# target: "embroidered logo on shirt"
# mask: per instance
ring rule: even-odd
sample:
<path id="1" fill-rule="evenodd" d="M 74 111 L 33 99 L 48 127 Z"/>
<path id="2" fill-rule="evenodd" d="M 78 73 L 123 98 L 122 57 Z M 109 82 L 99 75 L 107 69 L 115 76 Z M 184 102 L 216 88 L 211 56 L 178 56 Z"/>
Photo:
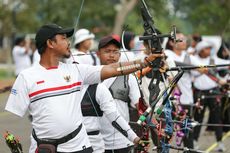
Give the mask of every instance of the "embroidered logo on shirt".
<path id="1" fill-rule="evenodd" d="M 16 95 L 17 95 L 17 90 L 15 89 L 11 89 L 11 94 Z"/>
<path id="2" fill-rule="evenodd" d="M 64 79 L 67 81 L 65 82 L 70 82 L 71 78 L 69 74 L 68 76 L 64 76 Z"/>
<path id="3" fill-rule="evenodd" d="M 36 84 L 41 84 L 45 82 L 46 81 L 43 80 L 36 82 Z"/>

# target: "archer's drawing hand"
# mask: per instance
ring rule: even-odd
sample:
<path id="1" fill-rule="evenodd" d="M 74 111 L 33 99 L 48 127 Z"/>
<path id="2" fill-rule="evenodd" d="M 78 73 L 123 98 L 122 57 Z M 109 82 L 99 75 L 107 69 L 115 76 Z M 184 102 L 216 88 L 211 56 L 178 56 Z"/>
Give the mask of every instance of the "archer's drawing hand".
<path id="1" fill-rule="evenodd" d="M 209 72 L 208 68 L 199 68 L 198 70 L 199 72 L 204 74 L 208 74 L 208 70 Z"/>
<path id="2" fill-rule="evenodd" d="M 156 53 L 156 54 L 151 53 L 150 55 L 149 53 L 149 57 L 148 55 L 144 60 L 145 64 L 149 66 L 151 65 L 151 61 L 152 63 L 155 59 L 159 58 L 162 58 L 166 56 L 163 54 Z"/>
<path id="3" fill-rule="evenodd" d="M 160 69 L 158 70 L 162 73 L 165 73 L 168 68 L 169 68 L 165 60 L 162 60 L 160 64 Z"/>

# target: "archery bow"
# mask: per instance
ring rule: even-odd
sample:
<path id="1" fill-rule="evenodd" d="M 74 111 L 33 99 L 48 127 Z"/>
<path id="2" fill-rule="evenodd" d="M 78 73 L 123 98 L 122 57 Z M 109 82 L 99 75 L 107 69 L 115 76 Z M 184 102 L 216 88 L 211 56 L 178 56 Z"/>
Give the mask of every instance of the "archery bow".
<path id="1" fill-rule="evenodd" d="M 190 70 L 202 68 L 210 68 L 225 67 L 230 66 L 230 64 L 220 64 L 218 65 L 205 65 L 195 66 L 189 65 L 191 66 L 187 65 L 189 66 L 184 66 L 174 67 L 166 69 L 166 71 L 173 71 L 186 70 Z"/>
<path id="2" fill-rule="evenodd" d="M 162 146 L 160 151 L 164 152 L 168 152 L 168 149 L 165 147 L 164 142 L 168 143 L 170 138 L 172 137 L 172 131 L 173 125 L 168 121 L 172 120 L 171 114 L 171 110 L 172 110 L 170 102 L 168 98 L 172 91 L 170 90 L 168 94 L 168 90 L 170 87 L 166 88 L 164 92 L 159 96 L 158 96 L 160 92 L 160 88 L 159 86 L 161 81 L 164 81 L 164 74 L 161 73 L 159 68 L 162 66 L 162 60 L 160 57 L 153 62 L 151 64 L 152 68 L 151 71 L 152 77 L 148 87 L 149 91 L 149 103 L 152 107 L 148 107 L 146 111 L 140 117 L 138 122 L 139 124 L 144 121 L 146 120 L 146 118 L 157 103 L 163 96 L 164 98 L 162 105 L 158 109 L 158 115 L 160 115 L 164 107 L 165 107 L 165 116 L 167 120 L 165 131 L 166 135 L 161 143 Z M 151 50 L 152 53 L 161 53 L 162 51 L 161 41 L 160 39 L 164 37 L 171 37 L 169 38 L 176 40 L 175 35 L 176 37 L 175 31 L 176 31 L 174 26 L 173 32 L 169 35 L 163 35 L 157 34 L 157 30 L 154 26 L 154 22 L 151 15 L 150 14 L 146 4 L 144 0 L 142 0 L 141 10 L 141 14 L 143 19 L 143 25 L 145 32 L 145 36 L 138 38 L 141 40 L 146 40 L 148 41 L 148 45 Z M 182 76 L 183 72 L 176 76 L 181 76 L 175 78 L 179 78 Z M 150 115 L 150 119 L 151 117 L 153 115 Z M 176 83 L 179 79 L 175 82 Z"/>
<path id="3" fill-rule="evenodd" d="M 144 148 L 147 147 L 149 144 L 149 127 L 147 125 L 145 127 L 143 124 L 141 131 L 142 132 L 141 137 L 140 135 L 141 140 L 138 146 L 135 148 L 138 152 L 139 153 L 148 153 L 148 151 Z M 139 98 L 138 105 L 138 113 L 139 117 L 147 108 L 147 105 L 144 100 L 143 95 L 141 88 L 140 81 L 139 83 L 138 78 L 136 74 L 134 73 L 132 73 L 134 76 L 137 82 L 139 90 L 141 94 L 141 97 Z M 128 50 L 126 48 L 124 44 L 124 39 L 125 29 L 126 29 L 125 27 L 122 33 L 121 40 L 122 47 L 124 51 L 125 56 L 128 61 L 130 61 L 126 53 Z M 146 125 L 148 123 L 145 122 Z"/>
<path id="4" fill-rule="evenodd" d="M 15 138 L 13 134 L 12 134 L 7 131 L 6 132 L 4 135 L 5 140 L 8 147 L 10 148 L 11 152 L 12 153 L 23 153 L 22 147 L 21 143 L 20 143 L 18 138 Z"/>
<path id="5" fill-rule="evenodd" d="M 99 116 L 99 115 L 95 106 L 95 104 L 94 104 L 90 94 L 88 90 L 86 90 L 86 94 L 88 95 L 90 101 L 97 116 L 98 118 Z M 80 9 L 78 17 L 75 24 L 76 25 L 75 27 L 75 31 L 74 34 L 76 32 L 77 26 L 79 22 L 80 17 L 82 10 L 84 2 L 84 0 L 82 0 L 81 7 L 81 9 Z M 71 54 L 73 62 L 74 61 L 76 68 L 79 73 L 80 76 L 83 80 L 83 78 L 79 69 L 77 65 L 77 63 L 74 58 L 72 54 Z M 118 131 L 120 130 L 116 128 Z M 123 135 L 125 134 L 121 132 Z M 115 137 L 113 140 L 114 142 Z M 112 125 L 114 126 L 113 123 Z"/>

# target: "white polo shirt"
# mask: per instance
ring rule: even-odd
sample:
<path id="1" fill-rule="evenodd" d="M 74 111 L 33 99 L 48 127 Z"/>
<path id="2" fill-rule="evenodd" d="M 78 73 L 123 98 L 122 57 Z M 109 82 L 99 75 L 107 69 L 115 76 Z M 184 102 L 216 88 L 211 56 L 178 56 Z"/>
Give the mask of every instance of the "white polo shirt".
<path id="1" fill-rule="evenodd" d="M 12 53 L 14 62 L 15 64 L 15 75 L 17 75 L 23 70 L 30 67 L 31 66 L 30 53 L 31 52 L 26 53 L 25 51 L 25 47 L 17 46 L 16 45 L 13 49 Z"/>
<path id="2" fill-rule="evenodd" d="M 40 62 L 40 58 L 41 58 L 39 53 L 38 52 L 37 48 L 33 54 L 33 65 Z"/>
<path id="3" fill-rule="evenodd" d="M 192 78 L 190 73 L 184 73 L 183 75 L 178 82 L 178 85 L 181 92 L 180 100 L 181 104 L 193 104 L 194 100 L 193 99 L 192 82 Z M 182 55 L 178 55 L 174 52 L 170 50 L 165 50 L 165 54 L 169 57 L 175 61 L 180 62 L 184 62 L 185 57 L 186 53 L 184 50 L 181 54 Z M 200 65 L 200 62 L 192 55 L 190 55 L 190 60 L 192 65 Z"/>
<path id="4" fill-rule="evenodd" d="M 73 61 L 74 61 L 80 64 L 86 64 L 93 65 L 94 63 L 94 59 L 92 58 L 92 54 L 91 56 L 89 51 L 88 50 L 87 54 L 81 51 L 74 49 L 71 51 L 72 53 L 71 57 L 66 60 L 66 63 L 73 63 Z M 92 53 L 95 58 L 96 65 L 98 65 L 99 61 L 99 60 L 96 54 L 94 53 L 96 52 Z"/>
<path id="5" fill-rule="evenodd" d="M 101 83 L 97 85 L 96 92 L 96 100 L 100 107 L 100 108 L 103 112 L 103 114 L 107 115 L 111 113 L 116 112 L 116 109 L 115 104 L 113 100 L 113 98 L 110 92 L 106 86 L 103 84 Z M 95 131 L 96 130 L 100 130 L 100 125 L 98 119 L 100 118 L 96 116 L 95 117 L 89 116 L 91 117 L 87 116 L 85 117 L 83 117 L 84 124 L 86 128 L 87 132 Z M 83 90 L 84 94 L 82 94 L 83 97 L 85 93 L 88 86 L 89 85 L 85 86 Z"/>
<path id="6" fill-rule="evenodd" d="M 116 112 L 116 109 L 115 104 L 113 100 L 113 98 L 110 92 L 106 86 L 101 83 L 97 85 L 95 97 L 96 99 L 96 100 L 99 105 L 101 110 L 102 110 L 104 115 L 108 115 L 108 114 Z M 100 126 L 101 128 L 99 121 L 100 117 L 98 116 L 84 116 L 83 119 L 83 123 L 85 126 L 86 127 L 86 131 L 89 132 L 100 130 Z M 94 151 L 94 153 L 100 153 L 104 152 L 105 148 L 103 138 L 101 134 L 100 133 L 97 135 L 89 135 L 89 139 Z M 86 85 L 83 90 L 84 94 L 81 95 L 83 96 L 88 93 L 86 93 L 86 89 L 88 88 L 88 85 Z M 111 120 L 109 124 L 111 124 L 112 121 Z"/>
<path id="7" fill-rule="evenodd" d="M 104 114 L 100 121 L 101 127 L 101 133 L 103 137 L 105 143 L 105 147 L 107 150 L 110 149 L 114 149 L 125 148 L 134 144 L 130 141 L 123 135 L 112 126 L 110 122 L 106 117 Z M 130 89 L 129 93 L 129 97 L 131 101 L 131 106 L 135 106 L 138 102 L 140 97 L 140 93 L 137 82 L 135 78 L 132 74 L 129 75 L 128 84 Z M 114 99 L 114 100 L 116 107 L 116 108 L 121 116 L 128 122 L 129 122 L 129 109 L 127 103 L 117 99 Z M 114 78 L 110 78 L 103 81 L 103 83 L 108 89 L 112 85 L 116 78 L 117 77 L 112 77 Z"/>
<path id="8" fill-rule="evenodd" d="M 76 129 L 82 122 L 82 116 L 80 104 L 81 101 L 82 87 L 85 84 L 92 84 L 100 82 L 101 74 L 101 66 L 78 65 L 59 63 L 58 67 L 47 69 L 38 64 L 20 73 L 15 82 L 12 88 L 12 90 L 7 103 L 5 109 L 13 113 L 22 117 L 26 113 L 27 109 L 33 117 L 32 126 L 34 128 L 38 138 L 51 138 L 55 139 L 60 138 L 67 135 Z M 85 145 L 86 148 L 91 146 L 88 139 L 86 132 L 84 125 L 78 135 L 69 141 L 63 144 L 58 145 L 58 152 L 70 152 L 82 150 Z"/>
<path id="9" fill-rule="evenodd" d="M 218 86 L 217 82 L 216 82 L 209 77 L 205 74 L 201 74 L 196 77 L 195 78 L 194 83 L 194 87 L 199 90 L 207 90 L 212 89 L 216 87 L 218 87 Z M 201 56 L 197 55 L 195 56 L 197 60 L 199 60 L 202 65 L 209 65 L 210 61 L 210 56 L 206 58 L 201 58 L 199 57 Z M 221 59 L 216 56 L 213 57 L 213 58 L 216 65 L 221 64 L 230 64 L 230 60 L 225 60 Z M 221 68 L 221 67 L 217 69 L 225 69 L 229 67 L 223 67 Z"/>
<path id="10" fill-rule="evenodd" d="M 144 76 L 140 79 L 142 79 L 141 87 L 144 99 L 144 100 L 148 105 L 149 103 L 149 98 L 150 94 L 149 87 L 148 89 L 150 83 L 152 79 L 147 77 L 148 76 Z M 169 82 L 169 81 L 166 77 L 166 82 L 162 82 L 162 81 L 159 83 L 160 93 L 164 90 L 165 90 L 166 87 Z M 174 60 L 172 60 L 169 56 L 166 60 L 166 64 L 169 68 L 174 67 L 176 66 Z M 173 78 L 177 73 L 176 71 L 170 71 L 166 72 L 167 75 Z M 161 105 L 163 101 L 163 99 L 160 99 L 159 102 L 158 101 L 155 107 L 154 110 L 155 112 Z"/>

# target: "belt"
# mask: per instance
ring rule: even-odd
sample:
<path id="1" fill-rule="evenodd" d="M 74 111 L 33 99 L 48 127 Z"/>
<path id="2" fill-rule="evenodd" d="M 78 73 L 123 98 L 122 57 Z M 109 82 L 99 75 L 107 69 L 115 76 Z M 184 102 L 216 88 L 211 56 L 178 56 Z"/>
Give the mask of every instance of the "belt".
<path id="1" fill-rule="evenodd" d="M 218 89 L 220 88 L 216 87 L 208 90 L 203 90 L 195 89 L 196 92 L 206 93 L 209 94 L 214 92 L 218 92 L 220 90 Z"/>
<path id="2" fill-rule="evenodd" d="M 101 132 L 98 130 L 96 131 L 87 132 L 87 135 L 97 135 Z"/>
<path id="3" fill-rule="evenodd" d="M 66 142 L 70 140 L 76 136 L 80 131 L 82 127 L 82 124 L 80 124 L 78 128 L 69 134 L 61 138 L 57 139 L 52 139 L 46 138 L 48 139 L 44 138 L 40 139 L 36 136 L 35 130 L 33 128 L 32 135 L 39 145 L 40 144 L 53 144 L 58 145 Z"/>

